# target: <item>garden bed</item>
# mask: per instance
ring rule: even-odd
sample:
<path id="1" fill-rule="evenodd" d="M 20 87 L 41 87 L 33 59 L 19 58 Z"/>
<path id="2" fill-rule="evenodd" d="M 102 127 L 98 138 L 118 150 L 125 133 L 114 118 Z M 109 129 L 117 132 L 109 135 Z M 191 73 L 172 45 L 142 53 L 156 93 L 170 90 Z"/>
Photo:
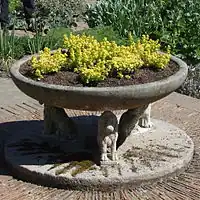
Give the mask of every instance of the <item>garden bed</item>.
<path id="1" fill-rule="evenodd" d="M 175 62 L 171 61 L 170 61 L 168 65 L 163 69 L 160 69 L 144 67 L 136 71 L 132 74 L 131 73 L 130 79 L 122 78 L 122 79 L 111 77 L 109 77 L 102 81 L 98 83 L 90 83 L 89 87 L 90 86 L 105 87 L 122 86 L 138 84 L 142 84 L 156 81 L 161 80 L 170 76 L 177 72 L 179 68 L 177 64 Z M 80 79 L 80 75 L 76 73 L 71 71 L 62 70 L 58 72 L 46 75 L 45 74 L 43 79 L 37 80 L 39 81 L 50 84 L 69 86 L 73 86 L 82 87 L 84 86 Z M 20 69 L 20 73 L 28 78 L 33 78 L 33 70 L 31 65 L 30 62 L 28 62 L 23 65 L 22 65 Z"/>

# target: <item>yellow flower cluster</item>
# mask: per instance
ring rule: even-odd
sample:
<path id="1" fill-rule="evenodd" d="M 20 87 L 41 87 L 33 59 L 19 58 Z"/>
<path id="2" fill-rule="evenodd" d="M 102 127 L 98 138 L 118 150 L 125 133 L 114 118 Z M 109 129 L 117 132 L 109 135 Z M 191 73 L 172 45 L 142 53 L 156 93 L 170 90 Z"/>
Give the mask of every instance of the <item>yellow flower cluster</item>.
<path id="1" fill-rule="evenodd" d="M 36 56 L 33 56 L 31 60 L 32 66 L 35 72 L 35 75 L 39 78 L 43 78 L 43 75 L 46 74 L 54 72 L 58 72 L 66 61 L 66 55 L 61 52 L 61 49 L 56 50 L 52 55 L 50 48 L 44 48 L 44 51 L 42 51 L 39 53 L 40 55 L 38 59 Z"/>
<path id="2" fill-rule="evenodd" d="M 159 53 L 160 45 L 158 42 L 159 41 L 156 41 L 149 39 L 149 36 L 145 36 L 143 35 L 141 39 L 135 45 L 133 42 L 133 46 L 134 44 L 136 48 L 136 50 L 140 55 L 144 63 L 142 64 L 146 67 L 154 67 L 161 68 L 161 69 L 165 67 L 168 62 L 169 62 L 170 58 L 169 49 L 167 54 L 163 54 Z"/>
<path id="3" fill-rule="evenodd" d="M 130 78 L 130 74 L 137 69 L 143 66 L 147 67 L 151 67 L 164 68 L 170 60 L 170 53 L 165 54 L 159 53 L 160 46 L 157 41 L 150 40 L 148 36 L 144 36 L 139 40 L 135 43 L 130 34 L 129 37 L 130 45 L 126 46 L 119 46 L 113 41 L 109 42 L 105 37 L 103 41 L 99 42 L 92 36 L 80 35 L 74 35 L 72 34 L 68 37 L 64 35 L 64 44 L 63 48 L 66 49 L 66 53 L 63 54 L 59 48 L 52 56 L 49 49 L 45 48 L 40 54 L 39 60 L 35 57 L 32 58 L 32 65 L 35 70 L 35 75 L 42 78 L 42 74 L 59 71 L 63 67 L 64 67 L 80 74 L 81 80 L 85 83 L 102 81 L 107 77 L 112 76 L 116 76 L 120 78 Z"/>

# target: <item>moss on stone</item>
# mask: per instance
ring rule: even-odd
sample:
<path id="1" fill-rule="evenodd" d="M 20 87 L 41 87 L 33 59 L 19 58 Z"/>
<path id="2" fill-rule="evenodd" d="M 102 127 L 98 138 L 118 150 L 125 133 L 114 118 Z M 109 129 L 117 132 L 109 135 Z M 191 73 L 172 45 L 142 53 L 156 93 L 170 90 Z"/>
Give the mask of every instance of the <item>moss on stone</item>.
<path id="1" fill-rule="evenodd" d="M 74 170 L 73 171 L 71 175 L 73 176 L 77 176 L 76 175 L 81 173 L 87 170 L 88 169 L 90 169 L 94 164 L 92 161 L 88 160 L 83 160 L 85 161 L 77 162 L 79 163 L 75 166 L 78 167 Z"/>
<path id="2" fill-rule="evenodd" d="M 63 164 L 61 163 L 55 163 L 56 164 L 52 164 L 54 165 L 52 166 L 47 170 L 49 171 Z"/>
<path id="3" fill-rule="evenodd" d="M 76 175 L 81 173 L 91 168 L 94 164 L 95 163 L 89 160 L 84 160 L 82 161 L 72 161 L 68 166 L 64 167 L 61 169 L 60 169 L 55 172 L 56 175 L 62 174 L 67 172 L 71 169 L 75 167 L 77 168 L 73 170 L 71 174 L 72 176 L 76 176 Z"/>

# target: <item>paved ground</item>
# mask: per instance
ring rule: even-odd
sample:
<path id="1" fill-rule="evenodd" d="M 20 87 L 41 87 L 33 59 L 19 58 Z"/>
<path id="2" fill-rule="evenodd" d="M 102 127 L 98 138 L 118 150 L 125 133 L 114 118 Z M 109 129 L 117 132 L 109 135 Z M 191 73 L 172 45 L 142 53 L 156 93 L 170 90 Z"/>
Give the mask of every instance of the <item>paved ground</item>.
<path id="1" fill-rule="evenodd" d="M 184 200 L 200 200 L 200 122 L 200 100 L 199 100 L 175 93 L 174 93 L 153 105 L 153 117 L 159 119 L 165 120 L 179 127 L 184 130 L 193 138 L 195 145 L 195 154 L 190 166 L 183 174 L 178 177 L 163 181 L 154 185 L 144 186 L 134 189 L 117 191 L 106 193 L 91 191 L 92 192 L 71 191 L 44 187 L 20 181 L 13 178 L 9 173 L 3 161 L 3 155 L 2 148 L 4 141 L 9 134 L 15 132 L 20 135 L 20 130 L 25 129 L 34 131 L 34 128 L 38 128 L 37 124 L 43 125 L 39 120 L 42 119 L 42 106 L 35 101 L 24 95 L 15 87 L 10 79 L 0 79 L 0 157 L 0 200 L 31 200 L 66 199 L 80 200 L 84 199 L 99 200 L 111 199 L 122 200 L 128 199 L 133 200 Z M 73 115 L 77 115 L 77 113 L 73 111 L 69 111 L 69 114 Z"/>

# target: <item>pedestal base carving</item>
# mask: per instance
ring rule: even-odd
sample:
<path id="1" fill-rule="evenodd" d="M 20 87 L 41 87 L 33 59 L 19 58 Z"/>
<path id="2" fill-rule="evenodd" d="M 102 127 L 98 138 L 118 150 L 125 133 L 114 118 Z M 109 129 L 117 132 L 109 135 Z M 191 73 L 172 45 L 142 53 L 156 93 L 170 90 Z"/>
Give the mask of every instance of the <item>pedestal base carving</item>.
<path id="1" fill-rule="evenodd" d="M 155 125 L 150 134 L 143 133 L 139 134 L 130 134 L 123 144 L 118 148 L 117 152 L 119 157 L 118 161 L 102 161 L 99 167 L 99 162 L 94 158 L 99 156 L 98 147 L 96 143 L 97 133 L 97 125 L 98 121 L 97 116 L 81 116 L 72 118 L 79 128 L 78 132 L 81 137 L 81 141 L 86 141 L 91 144 L 86 146 L 81 145 L 78 139 L 74 140 L 67 140 L 63 141 L 52 137 L 41 136 L 40 125 L 38 120 L 38 127 L 34 121 L 34 133 L 30 131 L 29 126 L 24 126 L 24 130 L 18 134 L 14 131 L 8 138 L 4 148 L 5 156 L 5 160 L 14 175 L 20 179 L 51 187 L 58 187 L 70 189 L 93 190 L 104 190 L 108 191 L 129 187 L 136 187 L 141 184 L 145 185 L 150 181 L 154 182 L 169 176 L 176 175 L 183 172 L 193 157 L 194 145 L 191 139 L 185 132 L 174 126 L 165 122 L 158 120 L 152 120 Z M 29 122 L 21 122 L 24 123 L 31 123 Z"/>
<path id="2" fill-rule="evenodd" d="M 100 151 L 101 157 L 100 155 L 100 160 L 103 161 L 109 161 L 107 154 L 107 151 L 110 146 L 111 154 L 111 160 L 114 161 L 118 160 L 116 149 L 116 145 L 118 137 L 118 122 L 117 118 L 113 113 L 109 111 L 105 111 L 100 117 L 99 119 L 98 126 L 98 133 L 97 140 L 99 145 Z"/>
<path id="3" fill-rule="evenodd" d="M 112 162 L 118 160 L 117 151 L 116 149 L 123 144 L 126 139 L 134 128 L 139 125 L 146 128 L 150 128 L 152 125 L 150 118 L 151 104 L 148 105 L 145 105 L 141 107 L 130 109 L 124 113 L 123 114 L 120 119 L 119 124 L 118 123 L 117 117 L 110 111 L 106 111 L 100 116 L 98 124 L 98 138 L 97 138 L 100 150 L 100 160 L 112 163 L 109 159 L 107 155 L 108 153 L 108 148 L 110 148 L 111 158 Z"/>
<path id="4" fill-rule="evenodd" d="M 150 128 L 154 125 L 153 124 L 151 121 L 151 104 L 149 104 L 147 108 L 146 108 L 144 112 L 139 119 L 137 125 L 138 125 L 143 128 Z"/>
<path id="5" fill-rule="evenodd" d="M 63 108 L 60 108 L 47 105 L 44 105 L 44 132 L 42 133 L 49 135 L 56 135 L 62 138 L 71 139 L 76 137 L 77 133 L 76 125 L 74 123 L 72 119 L 68 116 Z"/>
<path id="6" fill-rule="evenodd" d="M 119 135 L 117 142 L 117 148 L 123 144 L 123 143 L 130 134 L 133 129 L 134 129 L 145 110 L 147 109 L 148 105 L 144 105 L 144 106 L 132 109 L 130 109 L 124 113 L 123 114 L 120 119 L 119 125 L 118 129 Z"/>
<path id="7" fill-rule="evenodd" d="M 126 139 L 131 133 L 132 130 L 139 125 L 148 128 L 152 126 L 150 118 L 151 104 L 140 107 L 131 109 L 122 114 L 118 124 L 118 119 L 114 113 L 110 111 L 106 111 L 99 117 L 98 124 L 98 130 L 97 141 L 99 146 L 100 156 L 100 161 L 108 163 L 116 162 L 118 159 L 117 152 L 117 148 L 123 144 Z M 53 107 L 55 106 L 44 105 L 44 134 L 49 135 L 55 135 L 61 138 L 68 139 L 73 139 L 77 137 L 77 128 L 73 120 L 68 116 L 63 108 Z"/>

